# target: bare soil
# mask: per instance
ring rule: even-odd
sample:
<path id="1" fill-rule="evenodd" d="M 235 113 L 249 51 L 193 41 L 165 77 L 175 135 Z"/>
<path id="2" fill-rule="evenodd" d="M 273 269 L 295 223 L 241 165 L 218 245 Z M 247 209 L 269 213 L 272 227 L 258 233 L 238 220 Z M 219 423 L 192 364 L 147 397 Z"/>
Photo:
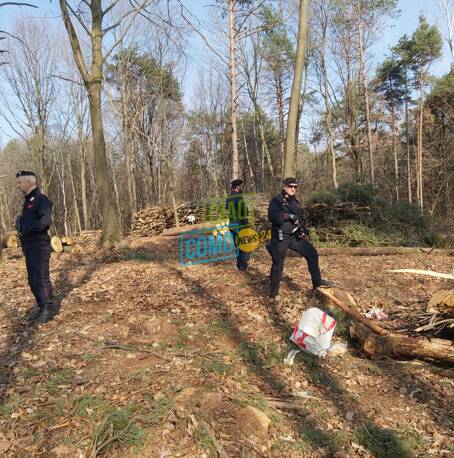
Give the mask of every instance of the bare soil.
<path id="1" fill-rule="evenodd" d="M 292 367 L 284 364 L 284 358 L 293 347 L 288 339 L 303 310 L 311 306 L 325 306 L 311 289 L 304 259 L 287 258 L 279 305 L 269 305 L 267 298 L 270 258 L 263 248 L 253 254 L 247 275 L 236 271 L 233 260 L 187 267 L 179 265 L 177 240 L 159 237 L 132 240 L 130 247 L 108 252 L 86 244 L 83 255 L 54 254 L 51 261 L 52 281 L 62 311 L 51 323 L 32 327 L 24 318 L 34 301 L 26 283 L 25 265 L 19 249 L 5 250 L 0 266 L 0 454 L 9 457 L 249 457 L 395 457 L 452 456 L 454 452 L 454 368 L 424 361 L 368 360 L 351 341 L 347 355 L 320 359 L 299 352 Z M 349 291 L 363 312 L 374 306 L 382 308 L 390 315 L 390 326 L 403 310 L 420 310 L 436 291 L 452 287 L 447 280 L 385 273 L 387 269 L 412 268 L 451 272 L 454 258 L 435 249 L 431 254 L 418 253 L 402 256 L 321 256 L 321 270 L 340 287 Z M 335 339 L 346 339 L 335 332 Z"/>

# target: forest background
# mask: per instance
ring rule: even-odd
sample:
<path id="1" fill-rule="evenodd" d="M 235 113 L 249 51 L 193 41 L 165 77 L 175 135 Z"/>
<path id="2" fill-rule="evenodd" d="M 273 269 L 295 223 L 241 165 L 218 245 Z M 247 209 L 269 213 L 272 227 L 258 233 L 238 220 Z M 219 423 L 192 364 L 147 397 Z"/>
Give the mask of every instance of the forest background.
<path id="1" fill-rule="evenodd" d="M 38 173 L 42 189 L 54 201 L 54 230 L 60 236 L 103 227 L 105 241 L 131 230 L 135 213 L 143 208 L 171 202 L 198 201 L 225 194 L 232 177 L 242 177 L 248 192 L 275 194 L 284 175 L 288 113 L 293 79 L 300 11 L 307 8 L 303 74 L 298 99 L 296 149 L 294 171 L 301 182 L 301 191 L 307 202 L 333 204 L 344 200 L 373 206 L 383 220 L 424 227 L 423 239 L 428 244 L 440 243 L 440 237 L 428 227 L 432 224 L 444 232 L 453 232 L 454 194 L 454 4 L 452 0 L 411 1 L 407 0 L 322 0 L 318 1 L 232 0 L 208 2 L 169 0 L 72 1 L 48 2 L 26 2 L 39 8 L 0 6 L 2 62 L 0 69 L 0 120 L 2 148 L 0 154 L 0 233 L 13 229 L 22 199 L 14 185 L 16 170 L 31 169 Z"/>

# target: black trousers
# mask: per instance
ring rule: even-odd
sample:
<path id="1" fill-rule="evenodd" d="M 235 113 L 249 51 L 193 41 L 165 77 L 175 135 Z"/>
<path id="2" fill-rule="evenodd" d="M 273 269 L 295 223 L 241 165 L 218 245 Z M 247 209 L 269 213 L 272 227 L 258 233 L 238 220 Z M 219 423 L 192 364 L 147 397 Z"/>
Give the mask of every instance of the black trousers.
<path id="1" fill-rule="evenodd" d="M 278 295 L 284 265 L 285 258 L 288 248 L 298 253 L 306 259 L 311 277 L 313 287 L 318 287 L 321 281 L 321 276 L 318 259 L 318 252 L 309 240 L 300 240 L 293 236 L 291 238 L 280 241 L 273 239 L 267 248 L 272 257 L 272 264 L 270 276 L 270 296 L 274 296 Z"/>
<path id="2" fill-rule="evenodd" d="M 236 230 L 232 230 L 230 231 L 232 235 L 234 241 L 235 247 L 238 251 L 238 253 L 236 257 L 236 261 L 237 269 L 240 271 L 245 271 L 247 270 L 248 262 L 250 257 L 250 253 L 249 252 L 245 252 L 238 248 L 237 241 L 238 243 L 237 236 L 239 231 L 237 228 Z"/>
<path id="3" fill-rule="evenodd" d="M 27 270 L 29 286 L 36 299 L 39 308 L 48 307 L 53 307 L 53 294 L 49 271 L 49 266 L 51 247 L 49 241 L 36 241 L 26 244 L 22 248 L 25 258 Z"/>

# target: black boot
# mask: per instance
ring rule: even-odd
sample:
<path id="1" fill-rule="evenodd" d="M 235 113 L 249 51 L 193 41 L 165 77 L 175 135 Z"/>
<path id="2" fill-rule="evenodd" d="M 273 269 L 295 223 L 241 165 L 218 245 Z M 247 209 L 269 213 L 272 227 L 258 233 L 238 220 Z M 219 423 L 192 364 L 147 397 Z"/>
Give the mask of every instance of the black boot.
<path id="1" fill-rule="evenodd" d="M 314 284 L 314 289 L 319 288 L 330 288 L 334 286 L 334 283 L 328 280 L 321 280 L 319 284 L 315 286 Z"/>
<path id="2" fill-rule="evenodd" d="M 26 317 L 27 320 L 30 321 L 34 322 L 39 316 L 41 312 L 41 310 L 35 303 L 35 305 L 32 309 L 27 312 Z"/>
<path id="3" fill-rule="evenodd" d="M 38 317 L 36 318 L 34 322 L 39 324 L 40 323 L 45 323 L 49 321 L 53 318 L 53 314 L 51 309 L 46 305 L 44 305 L 44 306 L 40 308 L 40 313 Z"/>

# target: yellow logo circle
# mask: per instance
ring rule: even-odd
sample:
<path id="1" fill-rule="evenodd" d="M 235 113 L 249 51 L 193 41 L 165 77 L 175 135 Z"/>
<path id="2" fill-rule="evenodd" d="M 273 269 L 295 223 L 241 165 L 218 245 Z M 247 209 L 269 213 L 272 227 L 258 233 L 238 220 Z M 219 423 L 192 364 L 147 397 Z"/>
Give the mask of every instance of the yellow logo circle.
<path id="1" fill-rule="evenodd" d="M 251 252 L 257 248 L 259 244 L 259 235 L 254 229 L 250 228 L 245 228 L 240 230 L 237 236 L 238 246 L 241 251 L 247 252 Z"/>

